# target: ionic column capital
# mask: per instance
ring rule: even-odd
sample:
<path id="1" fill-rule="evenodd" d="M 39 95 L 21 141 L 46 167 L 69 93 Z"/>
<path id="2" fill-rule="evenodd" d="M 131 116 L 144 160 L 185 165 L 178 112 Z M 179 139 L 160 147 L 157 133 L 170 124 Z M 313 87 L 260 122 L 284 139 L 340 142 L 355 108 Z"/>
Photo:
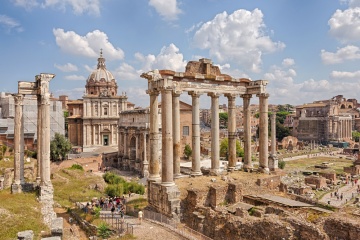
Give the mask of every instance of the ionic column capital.
<path id="1" fill-rule="evenodd" d="M 255 95 L 260 98 L 268 98 L 270 96 L 269 93 L 262 93 Z"/>
<path id="2" fill-rule="evenodd" d="M 201 96 L 203 94 L 197 91 L 190 91 L 187 93 L 193 97 L 193 98 L 197 98 Z"/>
<path id="3" fill-rule="evenodd" d="M 209 92 L 211 93 L 207 93 L 207 95 L 213 98 L 219 98 L 220 95 L 221 97 L 221 94 L 219 93 L 213 92 Z"/>
<path id="4" fill-rule="evenodd" d="M 245 99 L 249 99 L 252 98 L 252 94 L 241 94 L 240 97 Z"/>
<path id="5" fill-rule="evenodd" d="M 15 105 L 23 105 L 24 95 L 22 94 L 13 94 Z"/>
<path id="6" fill-rule="evenodd" d="M 172 96 L 175 97 L 180 97 L 180 96 L 182 93 L 182 91 L 178 90 L 173 90 Z"/>
<path id="7" fill-rule="evenodd" d="M 146 93 L 150 95 L 151 96 L 158 96 L 160 92 L 161 91 L 159 91 L 156 89 L 150 89 L 145 91 L 147 92 Z"/>

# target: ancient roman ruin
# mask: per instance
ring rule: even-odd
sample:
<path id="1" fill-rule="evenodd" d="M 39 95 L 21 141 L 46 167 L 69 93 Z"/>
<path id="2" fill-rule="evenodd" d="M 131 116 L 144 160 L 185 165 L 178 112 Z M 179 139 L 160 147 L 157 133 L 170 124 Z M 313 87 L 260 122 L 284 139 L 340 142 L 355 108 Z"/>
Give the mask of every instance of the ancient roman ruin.
<path id="1" fill-rule="evenodd" d="M 253 94 L 259 97 L 260 109 L 260 131 L 259 170 L 263 172 L 269 172 L 268 151 L 268 99 L 269 95 L 266 91 L 266 86 L 268 82 L 264 80 L 252 81 L 248 79 L 236 79 L 221 73 L 219 67 L 213 65 L 210 59 L 201 59 L 197 61 L 191 61 L 187 64 L 185 72 L 176 72 L 169 70 L 154 70 L 140 75 L 148 81 L 148 88 L 147 92 L 150 96 L 150 146 L 149 171 L 148 198 L 149 204 L 158 211 L 172 217 L 176 217 L 180 211 L 179 191 L 174 181 L 174 175 L 180 172 L 178 143 L 180 134 L 179 128 L 176 127 L 180 121 L 179 116 L 179 96 L 183 93 L 189 94 L 192 98 L 192 167 L 191 176 L 202 176 L 200 161 L 200 143 L 199 98 L 202 94 L 211 97 L 211 111 L 213 115 L 211 125 L 211 136 L 213 144 L 211 146 L 211 174 L 219 174 L 219 123 L 218 118 L 219 96 L 223 95 L 228 98 L 229 112 L 228 132 L 229 142 L 229 171 L 233 170 L 235 166 L 236 153 L 235 149 L 236 139 L 234 110 L 236 97 L 243 97 L 245 117 L 245 147 L 244 169 L 249 170 L 253 168 L 251 160 L 251 145 L 249 104 Z M 161 162 L 159 156 L 158 143 L 159 139 L 158 124 L 158 98 L 161 94 L 162 129 L 161 136 Z"/>
<path id="2" fill-rule="evenodd" d="M 50 165 L 50 102 L 49 83 L 55 76 L 54 74 L 42 73 L 35 76 L 35 82 L 28 82 L 18 81 L 18 94 L 15 94 L 15 104 L 14 151 L 14 170 L 15 168 L 14 180 L 11 189 L 12 193 L 19 193 L 26 190 L 31 184 L 30 188 L 34 188 L 34 185 L 30 183 L 25 183 L 24 176 L 24 130 L 23 103 L 24 95 L 36 95 L 38 102 L 37 135 L 38 136 L 37 145 L 37 185 L 39 188 L 39 199 L 42 204 L 42 213 L 44 217 L 44 222 L 53 229 L 54 223 L 62 225 L 62 220 L 56 218 L 56 215 L 53 209 L 53 188 L 50 177 L 51 172 Z"/>

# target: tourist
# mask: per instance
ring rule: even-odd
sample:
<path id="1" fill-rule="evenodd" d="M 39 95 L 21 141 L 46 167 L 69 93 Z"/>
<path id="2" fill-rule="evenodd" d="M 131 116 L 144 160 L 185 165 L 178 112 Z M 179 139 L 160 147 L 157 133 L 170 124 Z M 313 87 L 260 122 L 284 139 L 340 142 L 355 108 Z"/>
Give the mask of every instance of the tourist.
<path id="1" fill-rule="evenodd" d="M 138 212 L 139 223 L 141 226 L 143 216 L 143 212 L 141 210 Z"/>

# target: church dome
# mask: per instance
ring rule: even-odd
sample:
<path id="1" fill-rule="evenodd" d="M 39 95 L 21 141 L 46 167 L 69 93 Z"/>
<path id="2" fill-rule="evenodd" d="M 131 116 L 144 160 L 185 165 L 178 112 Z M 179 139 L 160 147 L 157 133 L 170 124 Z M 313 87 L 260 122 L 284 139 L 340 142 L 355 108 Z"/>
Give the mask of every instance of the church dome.
<path id="1" fill-rule="evenodd" d="M 100 52 L 100 56 L 98 59 L 97 69 L 92 72 L 89 76 L 86 82 L 86 87 L 85 85 L 87 95 L 92 95 L 105 97 L 108 96 L 116 96 L 117 94 L 117 84 L 115 79 L 112 73 L 106 69 L 105 60 L 102 55 L 102 49 Z"/>
<path id="2" fill-rule="evenodd" d="M 87 80 L 88 83 L 91 80 L 95 82 L 98 81 L 99 83 L 102 79 L 102 81 L 111 82 L 112 80 L 116 81 L 112 73 L 106 69 L 105 60 L 102 55 L 102 50 L 100 53 L 100 57 L 98 58 L 98 62 L 97 69 L 90 74 Z"/>

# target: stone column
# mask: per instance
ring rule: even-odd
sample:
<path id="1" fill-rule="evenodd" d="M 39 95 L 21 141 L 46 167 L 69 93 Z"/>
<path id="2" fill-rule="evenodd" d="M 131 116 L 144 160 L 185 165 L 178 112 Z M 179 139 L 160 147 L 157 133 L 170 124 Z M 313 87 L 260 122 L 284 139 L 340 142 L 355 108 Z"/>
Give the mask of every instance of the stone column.
<path id="1" fill-rule="evenodd" d="M 161 91 L 161 105 L 162 127 L 162 174 L 161 178 L 162 182 L 161 185 L 166 186 L 171 186 L 175 184 L 173 178 L 173 137 L 172 114 L 172 90 L 170 87 L 164 86 Z"/>
<path id="2" fill-rule="evenodd" d="M 23 158 L 21 161 L 21 148 L 24 148 L 23 141 L 21 140 L 23 129 L 23 100 L 24 96 L 21 94 L 14 94 L 15 108 L 14 129 L 14 182 L 12 186 L 12 192 L 14 193 L 21 192 L 21 176 L 24 174 L 20 172 L 24 170 L 22 165 L 24 164 Z"/>
<path id="3" fill-rule="evenodd" d="M 236 108 L 235 104 L 236 96 L 232 94 L 227 94 L 226 96 L 228 99 L 228 163 L 228 170 L 233 171 L 236 165 L 236 158 L 237 160 L 236 151 L 236 115 L 235 108 Z"/>
<path id="4" fill-rule="evenodd" d="M 191 175 L 194 176 L 198 176 L 202 175 L 202 173 L 200 169 L 201 165 L 200 160 L 200 134 L 199 103 L 199 98 L 201 94 L 197 92 L 193 91 L 189 92 L 189 95 L 193 96 L 192 97 L 192 166 Z"/>
<path id="5" fill-rule="evenodd" d="M 159 140 L 159 135 L 158 130 L 159 132 L 158 105 L 158 96 L 159 92 L 157 91 L 151 90 L 150 92 L 149 90 L 150 100 L 150 149 L 149 176 L 149 180 L 154 181 L 160 181 L 160 176 L 159 172 L 160 170 L 158 142 Z"/>
<path id="6" fill-rule="evenodd" d="M 252 160 L 251 145 L 251 119 L 250 104 L 250 100 L 252 96 L 251 94 L 244 94 L 240 96 L 243 98 L 243 104 L 244 124 L 244 170 L 248 170 L 253 168 Z"/>
<path id="7" fill-rule="evenodd" d="M 149 177 L 149 163 L 147 159 L 147 134 L 145 131 L 143 134 L 143 176 L 147 178 Z"/>
<path id="8" fill-rule="evenodd" d="M 259 135 L 259 169 L 265 172 L 269 172 L 268 161 L 268 100 L 269 94 L 265 93 L 264 93 L 256 95 L 259 97 L 259 103 L 260 119 L 259 123 L 260 127 Z"/>
<path id="9" fill-rule="evenodd" d="M 127 145 L 127 141 L 128 141 L 127 137 L 128 133 L 127 134 L 127 129 L 125 129 L 124 132 L 124 158 L 129 158 L 128 154 Z"/>
<path id="10" fill-rule="evenodd" d="M 41 157 L 41 134 L 40 134 L 42 126 L 42 122 L 41 117 L 42 117 L 41 108 L 41 95 L 37 95 L 37 175 L 36 180 L 37 184 L 40 184 L 41 182 L 41 171 L 42 167 L 41 166 L 42 162 Z"/>
<path id="11" fill-rule="evenodd" d="M 272 156 L 276 155 L 276 113 L 272 113 L 271 116 L 271 154 Z"/>
<path id="12" fill-rule="evenodd" d="M 210 173 L 214 175 L 220 174 L 219 173 L 219 160 L 220 158 L 219 153 L 220 149 L 219 142 L 219 94 L 215 93 L 208 93 L 208 96 L 211 96 L 211 168 Z"/>
<path id="13" fill-rule="evenodd" d="M 136 139 L 135 144 L 135 160 L 138 160 L 139 158 L 139 138 L 140 136 L 138 130 L 136 130 L 135 133 L 135 141 Z"/>
<path id="14" fill-rule="evenodd" d="M 120 127 L 118 127 L 118 157 L 122 156 L 121 155 L 121 136 Z"/>
<path id="15" fill-rule="evenodd" d="M 181 93 L 179 92 L 173 92 L 172 98 L 173 106 L 172 110 L 173 126 L 173 152 L 174 158 L 173 163 L 174 173 L 174 177 L 177 178 L 181 176 L 180 169 L 180 160 L 181 152 L 180 131 L 180 103 L 179 98 Z"/>
<path id="16" fill-rule="evenodd" d="M 38 86 L 40 86 L 41 104 L 41 116 L 42 120 L 41 133 L 40 131 L 41 137 L 41 158 L 42 162 L 41 167 L 42 167 L 41 172 L 41 185 L 53 188 L 52 187 L 50 176 L 51 171 L 50 166 L 50 108 L 50 102 L 49 83 L 51 79 L 56 75 L 52 74 L 41 74 L 36 77 L 38 82 Z"/>

